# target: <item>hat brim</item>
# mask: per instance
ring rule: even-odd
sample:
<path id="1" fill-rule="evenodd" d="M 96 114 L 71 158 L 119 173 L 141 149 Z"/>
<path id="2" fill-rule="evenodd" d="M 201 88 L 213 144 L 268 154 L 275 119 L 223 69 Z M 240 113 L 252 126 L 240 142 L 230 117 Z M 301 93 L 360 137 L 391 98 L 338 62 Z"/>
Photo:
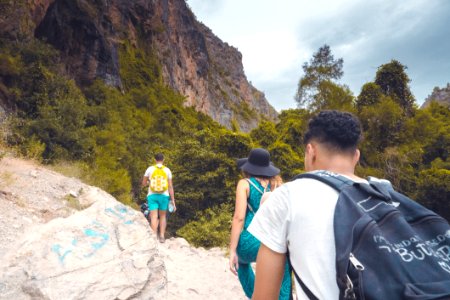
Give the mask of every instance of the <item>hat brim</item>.
<path id="1" fill-rule="evenodd" d="M 248 158 L 244 157 L 246 158 L 240 158 L 236 160 L 236 164 L 238 169 L 241 169 L 243 165 L 247 162 Z"/>
<path id="2" fill-rule="evenodd" d="M 279 174 L 280 173 L 280 169 L 276 168 L 271 162 L 268 166 L 261 166 L 255 165 L 251 163 L 247 160 L 242 166 L 241 169 L 246 172 L 252 175 L 258 176 L 262 176 L 271 177 Z"/>

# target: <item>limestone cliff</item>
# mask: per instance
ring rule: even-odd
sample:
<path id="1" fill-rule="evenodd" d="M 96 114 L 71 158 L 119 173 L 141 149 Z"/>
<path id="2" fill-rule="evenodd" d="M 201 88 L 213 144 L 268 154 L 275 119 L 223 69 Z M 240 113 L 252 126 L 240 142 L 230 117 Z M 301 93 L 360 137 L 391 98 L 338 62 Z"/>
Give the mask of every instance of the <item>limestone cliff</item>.
<path id="1" fill-rule="evenodd" d="M 449 107 L 450 107 L 450 83 L 448 83 L 446 87 L 442 88 L 436 87 L 433 90 L 432 94 L 428 96 L 422 106 L 423 108 L 428 106 L 432 101 L 435 101 L 442 105 Z"/>
<path id="2" fill-rule="evenodd" d="M 259 91 L 248 82 L 243 70 L 241 53 L 235 48 L 223 42 L 208 28 L 197 21 L 192 13 L 186 6 L 185 1 L 177 1 L 163 0 L 156 13 L 161 16 L 163 27 L 169 29 L 156 35 L 156 41 L 158 45 L 160 57 L 163 62 L 165 78 L 172 86 L 183 94 L 187 96 L 187 104 L 194 106 L 199 110 L 210 115 L 216 120 L 223 124 L 229 124 L 233 118 L 237 118 L 243 130 L 247 130 L 256 126 L 259 119 L 258 114 L 272 120 L 276 119 L 277 113 L 265 98 L 264 94 Z"/>
<path id="3" fill-rule="evenodd" d="M 0 17 L 0 37 L 12 40 L 37 38 L 48 42 L 60 51 L 65 70 L 81 86 L 89 84 L 96 78 L 100 78 L 110 85 L 123 89 L 120 73 L 120 47 L 125 44 L 143 48 L 157 56 L 161 66 L 164 82 L 182 94 L 186 96 L 185 104 L 207 114 L 220 123 L 229 127 L 235 120 L 244 132 L 254 128 L 261 119 L 275 120 L 278 114 L 267 101 L 264 95 L 249 83 L 244 73 L 241 53 L 235 48 L 222 41 L 204 25 L 198 22 L 184 0 L 137 0 L 133 1 L 119 0 L 21 0 L 19 1 L 2 1 Z"/>

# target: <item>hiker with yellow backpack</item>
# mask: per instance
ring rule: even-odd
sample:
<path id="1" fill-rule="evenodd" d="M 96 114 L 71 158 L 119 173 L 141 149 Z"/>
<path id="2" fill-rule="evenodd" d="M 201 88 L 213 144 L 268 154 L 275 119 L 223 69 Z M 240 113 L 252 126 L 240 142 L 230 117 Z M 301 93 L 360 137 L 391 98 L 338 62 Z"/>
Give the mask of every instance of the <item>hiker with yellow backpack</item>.
<path id="1" fill-rule="evenodd" d="M 159 242 L 164 243 L 165 239 L 165 232 L 167 224 L 167 210 L 173 213 L 176 209 L 173 186 L 172 183 L 172 174 L 169 168 L 163 165 L 164 161 L 164 155 L 160 153 L 155 155 L 155 165 L 150 166 L 145 172 L 142 182 L 142 186 L 149 186 L 147 198 L 151 229 L 158 235 Z M 158 225 L 159 227 L 159 235 L 158 232 Z"/>

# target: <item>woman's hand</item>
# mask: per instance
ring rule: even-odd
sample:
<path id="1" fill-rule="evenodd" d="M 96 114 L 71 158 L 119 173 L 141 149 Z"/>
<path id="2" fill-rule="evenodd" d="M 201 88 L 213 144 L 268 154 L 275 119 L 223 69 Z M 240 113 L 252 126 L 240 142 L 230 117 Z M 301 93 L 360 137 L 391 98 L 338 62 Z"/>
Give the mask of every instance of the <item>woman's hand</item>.
<path id="1" fill-rule="evenodd" d="M 229 261 L 230 271 L 235 275 L 237 275 L 238 268 L 238 257 L 236 251 L 234 250 L 235 251 L 230 251 L 230 257 Z"/>

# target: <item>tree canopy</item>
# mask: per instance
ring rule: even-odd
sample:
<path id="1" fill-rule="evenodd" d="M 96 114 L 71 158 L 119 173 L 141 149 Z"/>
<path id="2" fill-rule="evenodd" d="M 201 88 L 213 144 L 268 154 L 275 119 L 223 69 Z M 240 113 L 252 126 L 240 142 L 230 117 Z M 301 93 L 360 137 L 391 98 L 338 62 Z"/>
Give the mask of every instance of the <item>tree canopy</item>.
<path id="1" fill-rule="evenodd" d="M 403 65 L 397 60 L 392 60 L 389 63 L 381 65 L 378 69 L 376 73 L 375 80 L 375 84 L 377 84 L 385 95 L 389 96 L 401 106 L 406 114 L 411 115 L 413 112 L 415 101 L 414 97 L 411 92 L 409 86 L 410 79 L 406 72 L 407 67 Z"/>
<path id="2" fill-rule="evenodd" d="M 315 96 L 319 93 L 319 89 L 322 83 L 326 81 L 331 81 L 339 79 L 343 76 L 343 58 L 335 59 L 331 52 L 330 46 L 325 44 L 321 47 L 318 50 L 313 56 L 309 63 L 305 62 L 302 67 L 304 74 L 299 81 L 295 99 L 299 107 L 307 107 L 315 101 Z"/>

